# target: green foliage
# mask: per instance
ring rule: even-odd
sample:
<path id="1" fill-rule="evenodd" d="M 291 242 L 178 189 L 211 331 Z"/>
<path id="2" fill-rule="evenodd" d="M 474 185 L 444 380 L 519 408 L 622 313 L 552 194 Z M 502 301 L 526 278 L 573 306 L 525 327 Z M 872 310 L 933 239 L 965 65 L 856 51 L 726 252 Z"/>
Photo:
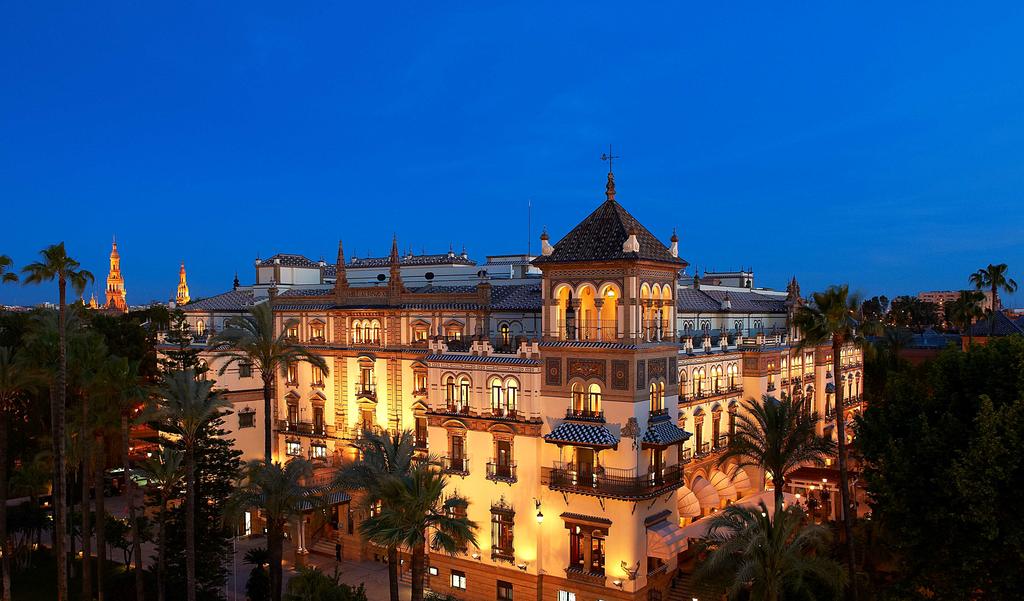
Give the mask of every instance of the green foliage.
<path id="1" fill-rule="evenodd" d="M 317 568 L 302 567 L 298 574 L 292 577 L 289 582 L 283 598 L 286 601 L 367 601 L 365 590 L 362 583 L 356 588 L 340 582 L 340 577 L 336 568 L 333 575 L 329 576 Z"/>
<path id="2" fill-rule="evenodd" d="M 884 319 L 889 309 L 890 301 L 884 294 L 880 296 L 875 296 L 869 299 L 865 299 L 862 304 L 861 310 L 865 318 L 880 322 Z"/>
<path id="3" fill-rule="evenodd" d="M 934 303 L 924 301 L 912 296 L 899 296 L 892 300 L 886 322 L 891 325 L 904 327 L 919 328 L 938 324 L 938 306 Z"/>
<path id="4" fill-rule="evenodd" d="M 864 475 L 872 499 L 873 519 L 882 525 L 892 550 L 897 555 L 900 574 L 894 589 L 908 596 L 925 595 L 946 599 L 990 599 L 1015 598 L 1024 587 L 1024 527 L 1019 516 L 1019 504 L 1024 492 L 1024 338 L 1017 336 L 989 340 L 989 344 L 963 352 L 948 349 L 928 365 L 891 373 L 882 399 L 870 405 L 859 424 L 859 446 L 867 464 Z"/>
<path id="5" fill-rule="evenodd" d="M 257 547 L 246 551 L 243 562 L 253 566 L 245 586 L 246 597 L 248 601 L 268 601 L 271 597 L 271 587 L 268 566 L 270 558 L 267 549 L 263 547 Z"/>
<path id="6" fill-rule="evenodd" d="M 205 373 L 208 369 L 200 360 L 199 350 L 191 346 L 193 339 L 191 328 L 186 318 L 185 312 L 179 308 L 171 313 L 165 343 L 168 347 L 173 347 L 164 350 L 160 364 L 164 372 L 192 370 L 199 374 Z"/>
<path id="7" fill-rule="evenodd" d="M 730 599 L 749 599 L 753 601 L 778 601 L 784 599 L 799 599 L 838 598 L 845 581 L 845 575 L 839 564 L 825 555 L 831 538 L 827 529 L 809 522 L 798 506 L 778 507 L 772 516 L 763 502 L 758 507 L 730 506 L 713 516 L 709 532 L 705 538 L 709 556 L 696 572 L 697 580 L 715 583 L 725 588 Z"/>
<path id="8" fill-rule="evenodd" d="M 198 431 L 196 438 L 196 503 L 197 577 L 197 600 L 223 600 L 224 583 L 228 575 L 227 558 L 231 557 L 233 528 L 225 523 L 223 513 L 225 505 L 232 493 L 241 468 L 241 452 L 233 448 L 233 439 L 223 437 L 229 432 L 223 430 L 223 418 L 216 418 Z M 181 483 L 170 498 L 172 507 L 167 514 L 167 600 L 173 601 L 185 598 L 186 585 L 185 552 L 185 483 Z"/>

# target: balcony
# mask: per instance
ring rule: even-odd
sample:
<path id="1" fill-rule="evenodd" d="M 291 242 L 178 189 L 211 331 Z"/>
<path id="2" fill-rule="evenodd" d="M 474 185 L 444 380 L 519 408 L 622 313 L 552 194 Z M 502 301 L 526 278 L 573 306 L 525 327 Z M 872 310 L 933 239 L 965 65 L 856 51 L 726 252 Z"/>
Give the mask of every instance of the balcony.
<path id="1" fill-rule="evenodd" d="M 515 554 L 513 549 L 492 548 L 491 553 L 491 560 L 513 564 L 515 563 Z"/>
<path id="2" fill-rule="evenodd" d="M 658 409 L 651 409 L 649 412 L 649 417 L 651 418 L 668 415 L 668 409 L 663 407 Z"/>
<path id="3" fill-rule="evenodd" d="M 572 463 L 556 463 L 553 468 L 542 468 L 542 483 L 554 490 L 628 500 L 649 499 L 679 487 L 683 484 L 683 472 L 681 464 L 663 468 L 660 472 L 637 475 L 635 470 L 616 469 L 599 466 L 581 471 Z"/>
<path id="4" fill-rule="evenodd" d="M 517 481 L 516 468 L 516 463 L 502 464 L 488 461 L 486 479 L 498 482 L 513 483 Z"/>
<path id="5" fill-rule="evenodd" d="M 471 415 L 471 409 L 468 401 L 448 400 L 446 403 L 435 410 L 436 412 L 451 415 L 463 415 L 467 416 Z"/>
<path id="6" fill-rule="evenodd" d="M 648 342 L 665 341 L 669 341 L 673 340 L 673 335 L 672 328 L 662 321 L 654 320 L 649 320 L 642 323 L 641 339 Z"/>
<path id="7" fill-rule="evenodd" d="M 604 423 L 605 419 L 603 411 L 588 409 L 578 409 L 571 407 L 566 410 L 566 419 Z"/>
<path id="8" fill-rule="evenodd" d="M 455 458 L 448 456 L 442 457 L 442 470 L 446 473 L 464 476 L 469 475 L 469 461 L 468 457 Z"/>
<path id="9" fill-rule="evenodd" d="M 606 577 L 603 571 L 596 572 L 585 571 L 582 567 L 576 566 L 570 566 L 565 569 L 566 577 L 569 580 L 580 582 L 593 585 L 604 586 Z"/>
<path id="10" fill-rule="evenodd" d="M 693 450 L 689 448 L 685 448 L 681 450 L 679 458 L 679 463 L 686 463 L 693 459 Z"/>
<path id="11" fill-rule="evenodd" d="M 492 407 L 490 411 L 490 417 L 499 419 L 516 420 L 519 418 L 519 413 L 517 409 L 513 407 Z"/>
<path id="12" fill-rule="evenodd" d="M 363 398 L 375 401 L 377 400 L 376 387 L 374 382 L 356 382 L 356 398 Z"/>
<path id="13" fill-rule="evenodd" d="M 705 390 L 701 390 L 694 392 L 681 392 L 679 395 L 679 402 L 684 403 L 726 398 L 732 396 L 742 395 L 743 389 L 743 385 L 734 384 L 729 386 L 721 386 L 716 389 Z"/>
<path id="14" fill-rule="evenodd" d="M 613 341 L 622 338 L 618 332 L 618 323 L 614 320 L 594 320 L 583 322 L 562 320 L 558 325 L 557 339 L 568 341 Z"/>
<path id="15" fill-rule="evenodd" d="M 725 435 L 719 435 L 715 441 L 714 447 L 714 451 L 723 450 L 728 447 L 729 441 L 729 437 L 726 433 Z"/>
<path id="16" fill-rule="evenodd" d="M 310 422 L 283 420 L 277 420 L 277 429 L 279 433 L 293 434 L 302 436 L 335 438 L 336 430 L 335 426 Z"/>
<path id="17" fill-rule="evenodd" d="M 426 398 L 428 394 L 428 390 L 425 386 L 420 388 L 415 388 L 412 392 L 413 397 L 420 398 Z"/>

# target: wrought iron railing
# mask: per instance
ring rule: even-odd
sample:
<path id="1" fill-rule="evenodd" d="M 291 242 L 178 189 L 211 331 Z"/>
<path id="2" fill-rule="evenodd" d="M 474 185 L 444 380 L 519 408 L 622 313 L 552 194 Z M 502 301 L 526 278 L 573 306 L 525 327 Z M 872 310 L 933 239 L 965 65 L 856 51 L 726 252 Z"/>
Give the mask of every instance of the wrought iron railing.
<path id="1" fill-rule="evenodd" d="M 601 466 L 579 468 L 579 466 L 569 463 L 557 463 L 551 468 L 542 468 L 542 482 L 554 490 L 577 492 L 599 496 L 628 499 L 651 498 L 678 487 L 683 484 L 683 470 L 681 465 L 667 466 L 653 473 L 636 474 L 636 470 L 628 470 L 608 468 Z"/>
<path id="2" fill-rule="evenodd" d="M 516 462 L 507 463 L 503 464 L 494 462 L 487 462 L 487 473 L 486 478 L 490 480 L 511 483 L 517 481 Z"/>
<path id="3" fill-rule="evenodd" d="M 446 456 L 442 458 L 442 468 L 444 472 L 463 475 L 467 475 L 469 472 L 469 457 L 456 457 Z"/>

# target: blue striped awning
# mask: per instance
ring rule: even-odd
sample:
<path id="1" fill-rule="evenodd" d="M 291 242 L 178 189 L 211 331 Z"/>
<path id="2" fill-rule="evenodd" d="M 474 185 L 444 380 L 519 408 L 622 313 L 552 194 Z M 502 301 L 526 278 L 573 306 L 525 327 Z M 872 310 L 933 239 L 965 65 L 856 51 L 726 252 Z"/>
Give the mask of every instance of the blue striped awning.
<path id="1" fill-rule="evenodd" d="M 594 424 L 587 424 L 568 421 L 563 421 L 550 433 L 544 436 L 546 442 L 557 444 L 567 444 L 600 448 L 611 448 L 617 446 L 619 439 L 613 435 L 604 425 Z"/>

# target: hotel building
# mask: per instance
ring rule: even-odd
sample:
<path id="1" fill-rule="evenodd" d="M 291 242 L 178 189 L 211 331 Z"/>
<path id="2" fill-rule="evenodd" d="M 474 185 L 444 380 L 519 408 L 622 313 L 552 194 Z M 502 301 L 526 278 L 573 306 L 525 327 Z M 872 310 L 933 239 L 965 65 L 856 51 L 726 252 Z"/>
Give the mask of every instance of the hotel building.
<path id="1" fill-rule="evenodd" d="M 183 306 L 199 344 L 257 303 L 271 302 L 279 329 L 326 359 L 328 372 L 303 363 L 289 366 L 276 380 L 272 413 L 276 458 L 310 458 L 325 473 L 352 456 L 351 443 L 364 429 L 413 430 L 418 448 L 440 458 L 452 491 L 469 497 L 468 516 L 478 524 L 478 546 L 454 557 L 430 553 L 429 588 L 464 599 L 529 599 L 567 601 L 662 599 L 688 542 L 685 527 L 703 516 L 772 487 L 761 471 L 718 464 L 744 400 L 767 394 L 805 399 L 808 409 L 832 416 L 834 386 L 845 386 L 847 413 L 859 411 L 862 387 L 860 350 L 844 349 L 842 373 L 832 376 L 830 347 L 798 348 L 791 313 L 802 301 L 795 277 L 785 293 L 756 288 L 752 271 L 687 276 L 675 233 L 667 246 L 616 201 L 615 181 L 609 172 L 605 201 L 554 245 L 545 231 L 540 256 L 490 256 L 481 265 L 462 254 L 419 255 L 401 252 L 395 239 L 389 257 L 346 260 L 340 243 L 334 264 L 282 253 L 256 262 L 255 283 Z M 243 363 L 217 378 L 236 408 L 227 420 L 246 459 L 262 457 L 262 396 L 260 375 Z M 364 516 L 356 503 L 338 497 L 336 529 L 305 519 L 295 537 L 300 549 L 340 541 L 346 559 L 381 559 L 385 552 L 360 540 L 357 525 Z"/>

